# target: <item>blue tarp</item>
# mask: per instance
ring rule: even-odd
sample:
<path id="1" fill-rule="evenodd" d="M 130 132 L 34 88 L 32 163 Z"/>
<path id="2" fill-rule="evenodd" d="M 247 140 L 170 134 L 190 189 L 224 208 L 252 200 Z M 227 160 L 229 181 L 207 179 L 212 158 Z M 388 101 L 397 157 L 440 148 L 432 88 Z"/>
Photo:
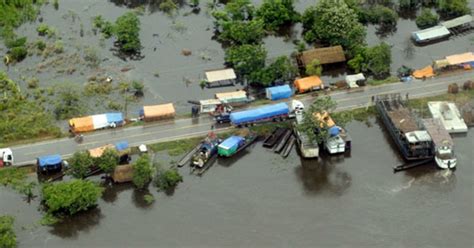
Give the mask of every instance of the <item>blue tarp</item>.
<path id="1" fill-rule="evenodd" d="M 329 129 L 329 133 L 331 137 L 339 135 L 340 131 L 340 127 L 336 126 L 334 126 Z"/>
<path id="2" fill-rule="evenodd" d="M 280 86 L 270 87 L 266 89 L 266 95 L 268 99 L 273 100 L 285 99 L 291 97 L 292 93 L 292 91 L 289 85 L 284 85 Z"/>
<path id="3" fill-rule="evenodd" d="M 285 103 L 277 103 L 279 104 L 268 105 L 253 109 L 237 112 L 231 113 L 230 116 L 231 123 L 237 125 L 248 122 L 254 122 L 258 120 L 270 118 L 275 117 L 281 115 L 289 115 L 289 106 Z"/>
<path id="4" fill-rule="evenodd" d="M 144 117 L 144 108 L 142 107 L 139 111 L 139 115 L 140 117 Z"/>
<path id="5" fill-rule="evenodd" d="M 115 144 L 115 149 L 116 147 L 117 151 L 120 151 L 128 149 L 129 145 L 128 147 L 128 142 L 126 141 L 123 141 L 119 142 Z"/>
<path id="6" fill-rule="evenodd" d="M 226 149 L 230 149 L 235 147 L 239 145 L 239 143 L 243 141 L 244 139 L 243 137 L 237 136 L 232 136 L 224 140 L 220 145 L 219 143 L 219 147 Z"/>
<path id="7" fill-rule="evenodd" d="M 118 113 L 106 113 L 107 122 L 110 123 L 122 124 L 123 122 L 123 117 L 122 113 L 116 112 Z"/>
<path id="8" fill-rule="evenodd" d="M 62 160 L 61 156 L 58 154 L 54 154 L 56 155 L 48 155 L 40 157 L 38 157 L 37 162 L 38 160 L 38 164 L 40 167 L 44 167 L 61 164 Z"/>

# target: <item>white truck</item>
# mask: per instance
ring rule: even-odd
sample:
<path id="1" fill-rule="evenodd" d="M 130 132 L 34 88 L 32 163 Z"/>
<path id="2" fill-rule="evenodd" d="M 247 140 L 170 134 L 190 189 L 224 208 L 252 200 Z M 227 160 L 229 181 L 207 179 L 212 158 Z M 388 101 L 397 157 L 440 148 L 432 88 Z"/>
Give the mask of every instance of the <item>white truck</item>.
<path id="1" fill-rule="evenodd" d="M 10 166 L 13 165 L 14 158 L 13 157 L 13 153 L 11 149 L 9 148 L 0 148 L 0 167 L 6 166 Z"/>

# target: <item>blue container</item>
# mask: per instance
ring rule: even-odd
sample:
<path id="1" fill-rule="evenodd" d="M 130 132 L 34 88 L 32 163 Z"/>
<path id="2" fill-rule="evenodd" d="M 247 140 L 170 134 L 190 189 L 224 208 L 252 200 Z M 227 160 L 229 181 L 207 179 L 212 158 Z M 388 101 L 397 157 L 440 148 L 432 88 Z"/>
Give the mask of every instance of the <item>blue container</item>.
<path id="1" fill-rule="evenodd" d="M 292 95 L 292 91 L 289 85 L 284 85 L 280 86 L 270 87 L 266 89 L 266 97 L 271 100 L 276 100 L 290 98 Z"/>
<path id="2" fill-rule="evenodd" d="M 107 113 L 105 114 L 107 119 L 107 121 L 109 124 L 114 123 L 118 125 L 122 125 L 124 120 L 123 117 L 122 113 L 116 112 L 118 113 Z"/>
<path id="3" fill-rule="evenodd" d="M 255 122 L 259 120 L 272 118 L 283 115 L 289 115 L 289 106 L 285 103 L 277 103 L 279 104 L 268 105 L 253 109 L 238 112 L 230 113 L 230 119 L 232 124 L 237 125 L 244 123 Z"/>
<path id="4" fill-rule="evenodd" d="M 42 156 L 37 158 L 37 164 L 40 170 L 42 171 L 59 169 L 61 168 L 62 160 L 61 156 L 58 154 L 54 154 L 56 155 L 50 155 Z"/>

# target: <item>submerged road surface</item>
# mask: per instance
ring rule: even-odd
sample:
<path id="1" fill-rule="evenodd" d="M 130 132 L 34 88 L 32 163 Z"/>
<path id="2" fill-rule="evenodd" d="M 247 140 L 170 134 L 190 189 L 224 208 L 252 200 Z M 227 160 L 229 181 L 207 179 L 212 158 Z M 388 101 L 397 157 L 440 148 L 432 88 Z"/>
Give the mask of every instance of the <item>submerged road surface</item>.
<path id="1" fill-rule="evenodd" d="M 166 122 L 161 122 L 132 127 L 98 131 L 90 134 L 85 134 L 83 142 L 79 144 L 75 142 L 73 138 L 64 138 L 29 144 L 12 147 L 16 166 L 34 163 L 35 159 L 39 156 L 53 154 L 59 154 L 65 157 L 72 155 L 75 151 L 88 149 L 120 141 L 128 141 L 131 146 L 136 146 L 142 144 L 150 144 L 159 142 L 186 138 L 205 135 L 210 131 L 213 120 L 207 116 L 196 118 L 178 119 Z M 442 94 L 447 92 L 447 86 L 452 83 L 456 83 L 461 86 L 464 81 L 474 79 L 474 71 L 470 71 L 465 73 L 424 80 L 416 80 L 402 84 L 402 82 L 377 86 L 368 86 L 348 91 L 335 92 L 329 95 L 338 103 L 338 110 L 344 110 L 363 107 L 370 105 L 372 96 L 379 94 L 396 93 L 400 93 L 404 96 L 408 93 L 410 98 L 417 98 Z M 310 96 L 298 98 L 306 105 L 310 104 L 315 97 Z M 224 127 L 213 130 L 216 132 L 222 132 L 232 127 Z"/>

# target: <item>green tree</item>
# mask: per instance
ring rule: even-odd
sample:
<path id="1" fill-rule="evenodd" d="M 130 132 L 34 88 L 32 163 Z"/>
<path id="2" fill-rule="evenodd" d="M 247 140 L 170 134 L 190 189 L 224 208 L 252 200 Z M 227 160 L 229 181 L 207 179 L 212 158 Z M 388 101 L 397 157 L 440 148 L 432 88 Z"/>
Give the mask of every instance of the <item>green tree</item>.
<path id="1" fill-rule="evenodd" d="M 16 235 L 13 228 L 14 218 L 11 216 L 5 215 L 7 216 L 0 216 L 0 247 L 3 248 L 12 248 L 17 247 L 17 244 Z"/>
<path id="2" fill-rule="evenodd" d="M 421 13 L 416 19 L 416 24 L 420 29 L 424 29 L 432 27 L 438 24 L 439 18 L 436 14 L 432 13 L 430 9 L 426 8 L 424 8 L 421 12 Z"/>
<path id="3" fill-rule="evenodd" d="M 222 25 L 222 32 L 218 35 L 219 40 L 226 42 L 230 42 L 230 43 L 239 45 L 244 44 L 253 44 L 260 43 L 265 35 L 263 27 L 264 25 L 262 20 L 254 19 L 256 20 L 244 21 L 234 21 L 224 22 Z"/>
<path id="4" fill-rule="evenodd" d="M 365 43 L 365 37 L 366 33 L 365 29 L 358 20 L 358 16 L 353 9 L 349 8 L 345 2 L 337 0 L 321 0 L 316 7 L 310 7 L 305 11 L 302 19 L 305 33 L 303 38 L 308 42 L 313 42 L 318 41 L 325 44 L 332 45 L 341 45 L 345 48 L 351 50 L 356 46 Z"/>
<path id="5" fill-rule="evenodd" d="M 90 181 L 84 180 L 70 180 L 72 181 L 45 184 L 42 189 L 42 201 L 47 208 L 48 213 L 55 214 L 64 213 L 72 215 L 80 211 L 83 211 L 97 205 L 98 198 L 102 195 L 103 188 Z"/>
<path id="6" fill-rule="evenodd" d="M 437 9 L 439 13 L 443 16 L 448 17 L 456 17 L 464 15 L 471 13 L 471 10 L 468 5 L 468 0 L 438 0 L 437 3 Z"/>
<path id="7" fill-rule="evenodd" d="M 83 178 L 90 172 L 91 168 L 94 164 L 94 160 L 90 155 L 88 151 L 78 151 L 73 154 L 73 156 L 68 160 L 69 164 L 69 168 L 70 168 L 69 172 L 73 177 L 82 179 Z"/>
<path id="8" fill-rule="evenodd" d="M 310 62 L 310 63 L 306 65 L 305 70 L 306 74 L 312 76 L 321 76 L 322 72 L 322 67 L 320 61 L 317 59 L 315 59 Z"/>
<path id="9" fill-rule="evenodd" d="M 121 51 L 126 53 L 139 52 L 141 48 L 140 37 L 139 39 L 140 25 L 140 21 L 137 16 L 134 12 L 129 12 L 117 18 L 115 25 L 114 32 L 117 39 L 118 44 Z"/>
<path id="10" fill-rule="evenodd" d="M 151 164 L 150 157 L 146 154 L 139 156 L 139 158 L 132 164 L 133 172 L 133 177 L 132 181 L 136 187 L 140 188 L 144 188 L 151 180 L 154 172 L 154 170 Z"/>
<path id="11" fill-rule="evenodd" d="M 296 127 L 301 132 L 305 133 L 311 141 L 319 144 L 325 141 L 329 136 L 329 128 L 327 124 L 326 117 L 327 117 L 325 113 L 331 113 L 337 106 L 336 102 L 329 97 L 317 97 L 313 103 L 307 108 L 303 114 L 303 122 Z"/>
<path id="12" fill-rule="evenodd" d="M 356 49 L 355 55 L 352 59 L 347 62 L 350 68 L 357 72 L 366 72 L 371 73 L 377 78 L 382 78 L 387 76 L 390 74 L 391 54 L 391 50 L 389 45 L 383 42 L 381 44 L 369 48 L 365 47 L 360 47 Z"/>
<path id="13" fill-rule="evenodd" d="M 226 4 L 224 9 L 228 17 L 232 20 L 236 21 L 241 20 L 241 21 L 246 20 L 251 20 L 255 14 L 255 8 L 250 1 L 251 0 L 231 0 Z"/>
<path id="14" fill-rule="evenodd" d="M 168 190 L 175 188 L 179 183 L 183 181 L 183 177 L 179 174 L 178 170 L 173 168 L 174 169 L 170 169 L 164 170 L 159 172 L 155 180 L 155 186 L 165 191 Z"/>
<path id="15" fill-rule="evenodd" d="M 119 162 L 119 155 L 116 149 L 111 148 L 107 148 L 100 157 L 96 158 L 95 161 L 96 165 L 98 165 L 100 169 L 106 173 L 112 173 L 115 169 Z"/>
<path id="16" fill-rule="evenodd" d="M 370 8 L 367 12 L 367 17 L 366 17 L 368 21 L 374 24 L 386 25 L 386 26 L 390 25 L 395 26 L 397 22 L 398 18 L 398 14 L 392 9 L 384 6 L 382 5 L 375 5 L 374 7 Z"/>
<path id="17" fill-rule="evenodd" d="M 265 66 L 265 61 L 267 53 L 264 47 L 260 45 L 247 45 L 235 46 L 230 48 L 226 51 L 225 60 L 228 64 L 234 68 L 239 75 L 244 77 L 248 77 L 251 73 L 259 70 Z"/>
<path id="18" fill-rule="evenodd" d="M 405 9 L 403 10 L 411 9 L 415 9 L 417 6 L 419 2 L 418 0 L 398 0 L 399 4 L 398 4 L 400 9 Z"/>
<path id="19" fill-rule="evenodd" d="M 249 79 L 251 83 L 256 83 L 265 86 L 267 86 L 277 81 L 284 82 L 292 80 L 296 76 L 297 72 L 297 68 L 291 63 L 290 59 L 286 56 L 280 56 L 273 62 L 268 66 L 261 70 L 254 71 L 250 76 Z"/>
<path id="20" fill-rule="evenodd" d="M 264 0 L 263 4 L 260 7 L 257 11 L 256 15 L 263 20 L 265 25 L 265 29 L 270 31 L 274 31 L 283 25 L 296 22 L 299 18 L 299 14 L 294 10 L 294 0 Z"/>

